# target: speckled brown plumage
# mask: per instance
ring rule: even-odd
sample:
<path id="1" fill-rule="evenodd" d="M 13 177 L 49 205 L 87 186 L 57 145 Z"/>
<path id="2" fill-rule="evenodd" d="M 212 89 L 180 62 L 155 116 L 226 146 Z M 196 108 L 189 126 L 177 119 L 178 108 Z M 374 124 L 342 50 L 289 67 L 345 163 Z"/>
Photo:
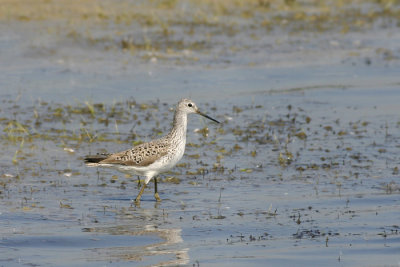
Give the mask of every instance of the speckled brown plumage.
<path id="1" fill-rule="evenodd" d="M 184 153 L 186 142 L 187 120 L 187 115 L 191 113 L 195 113 L 203 116 L 218 123 L 219 122 L 199 111 L 195 103 L 188 99 L 182 99 L 178 104 L 174 115 L 173 126 L 170 132 L 162 138 L 138 145 L 130 149 L 113 154 L 103 154 L 92 156 L 88 156 L 84 159 L 87 166 L 111 167 L 122 171 L 145 176 L 146 178 L 144 184 L 135 200 L 138 203 L 146 185 L 153 177 L 174 167 L 182 157 Z M 156 179 L 154 179 L 155 183 L 155 198 L 159 201 L 160 199 L 157 192 Z"/>
<path id="2" fill-rule="evenodd" d="M 128 150 L 117 153 L 111 155 L 107 158 L 98 163 L 111 164 L 118 164 L 128 166 L 138 166 L 143 167 L 148 166 L 167 154 L 171 143 L 166 142 L 166 140 L 156 140 L 148 143 L 144 143 L 136 146 Z"/>

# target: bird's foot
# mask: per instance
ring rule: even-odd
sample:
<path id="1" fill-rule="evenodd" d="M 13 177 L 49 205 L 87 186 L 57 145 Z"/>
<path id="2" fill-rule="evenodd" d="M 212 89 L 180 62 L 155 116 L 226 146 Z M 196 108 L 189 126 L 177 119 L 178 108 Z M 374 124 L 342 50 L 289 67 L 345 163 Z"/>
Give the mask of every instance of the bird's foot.
<path id="1" fill-rule="evenodd" d="M 140 206 L 140 196 L 138 199 L 138 197 L 134 200 L 133 201 L 134 205 L 136 206 Z"/>
<path id="2" fill-rule="evenodd" d="M 154 196 L 157 202 L 161 202 L 161 199 L 158 193 L 158 192 L 154 194 Z"/>

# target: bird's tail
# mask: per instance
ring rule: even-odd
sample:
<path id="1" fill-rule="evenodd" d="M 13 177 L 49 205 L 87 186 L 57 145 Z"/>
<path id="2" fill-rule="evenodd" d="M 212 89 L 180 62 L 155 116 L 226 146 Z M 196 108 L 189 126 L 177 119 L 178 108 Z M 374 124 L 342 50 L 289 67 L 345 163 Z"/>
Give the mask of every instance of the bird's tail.
<path id="1" fill-rule="evenodd" d="M 87 166 L 97 166 L 99 162 L 100 162 L 105 159 L 110 155 L 108 154 L 98 154 L 96 155 L 89 155 L 84 158 L 84 161 Z"/>

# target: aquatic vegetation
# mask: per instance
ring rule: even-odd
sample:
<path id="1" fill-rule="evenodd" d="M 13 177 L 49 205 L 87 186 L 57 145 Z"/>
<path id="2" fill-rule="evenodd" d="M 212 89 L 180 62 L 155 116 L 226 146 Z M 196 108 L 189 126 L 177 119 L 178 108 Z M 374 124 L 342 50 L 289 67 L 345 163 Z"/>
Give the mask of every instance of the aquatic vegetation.
<path id="1" fill-rule="evenodd" d="M 301 56 L 315 58 L 340 51 L 345 57 L 325 75 L 333 75 L 347 64 L 345 71 L 390 72 L 392 64 L 397 68 L 399 52 L 396 41 L 399 24 L 399 2 L 394 0 L 308 1 L 292 0 L 208 0 L 196 1 L 166 0 L 136 1 L 17 0 L 1 2 L 0 21 L 23 37 L 22 65 L 45 59 L 50 64 L 37 66 L 39 77 L 50 70 L 43 83 L 30 83 L 24 72 L 6 74 L 2 85 L 6 91 L 0 101 L 0 145 L 2 152 L 0 159 L 1 247 L 0 260 L 13 265 L 57 265 L 59 258 L 70 258 L 74 265 L 206 265 L 226 264 L 227 260 L 257 265 L 264 260 L 283 265 L 322 265 L 329 261 L 357 265 L 397 264 L 399 225 L 399 109 L 395 100 L 381 103 L 378 99 L 395 99 L 399 85 L 398 78 L 370 83 L 365 74 L 351 77 L 352 81 L 336 80 L 302 81 L 305 72 L 298 71 L 290 83 L 279 84 L 290 71 L 275 63 L 275 55 L 302 61 Z M 151 81 L 163 67 L 209 72 L 220 67 L 236 73 L 257 80 L 262 73 L 269 74 L 257 84 L 257 88 L 241 84 L 240 93 L 229 97 L 204 97 L 202 104 L 223 122 L 218 129 L 200 121 L 190 122 L 185 157 L 173 170 L 160 177 L 164 202 L 158 205 L 147 199 L 138 207 L 131 206 L 131 200 L 142 181 L 135 176 L 118 173 L 113 170 L 86 171 L 82 162 L 84 155 L 118 151 L 160 136 L 169 129 L 172 113 L 171 104 L 159 102 L 139 102 L 132 98 L 116 101 L 97 102 L 89 98 L 48 100 L 37 99 L 28 93 L 44 83 L 53 84 L 52 75 L 60 75 L 55 81 L 85 83 L 84 89 L 99 84 L 89 82 L 107 72 L 110 83 L 105 85 L 117 88 L 123 75 L 131 76 L 136 65 L 145 70 L 137 72 L 146 75 L 141 81 Z M 200 88 L 204 80 L 192 81 L 190 75 L 173 81 L 178 86 Z M 22 92 L 15 97 L 8 97 L 8 77 Z M 229 89 L 227 77 L 219 76 L 215 87 L 222 85 Z M 274 71 L 260 71 L 260 64 L 268 64 Z M 121 65 L 103 64 L 123 58 Z M 376 62 L 382 63 L 383 69 L 376 68 Z M 303 255 L 322 255 L 319 259 Z M 108 73 L 109 67 L 119 69 Z"/>
<path id="2" fill-rule="evenodd" d="M 366 30 L 376 27 L 387 27 L 391 25 L 400 25 L 400 14 L 397 1 L 390 0 L 380 1 L 370 0 L 332 1 L 289 1 L 285 0 L 269 1 L 252 0 L 244 2 L 236 0 L 168 1 L 163 0 L 151 1 L 131 1 L 125 0 L 116 2 L 111 0 L 93 1 L 88 0 L 80 1 L 59 0 L 55 1 L 41 0 L 33 2 L 24 0 L 2 2 L 0 9 L 0 21 L 18 21 L 22 23 L 49 22 L 44 32 L 74 41 L 75 45 L 109 51 L 121 50 L 136 56 L 142 60 L 150 62 L 165 61 L 174 61 L 177 65 L 202 60 L 194 54 L 198 52 L 205 54 L 211 53 L 218 54 L 226 51 L 239 52 L 246 49 L 250 43 L 255 44 L 262 41 L 265 35 L 280 32 L 291 34 L 334 32 L 343 34 Z M 376 52 L 388 61 L 398 58 L 397 52 L 379 47 Z M 218 48 L 222 38 L 228 38 L 227 44 L 234 41 L 235 45 Z M 248 62 L 250 66 L 255 62 Z"/>
<path id="3" fill-rule="evenodd" d="M 386 205 L 354 207 L 351 201 L 360 201 L 367 196 L 395 198 L 400 192 L 397 177 L 399 172 L 397 163 L 392 160 L 397 156 L 398 117 L 385 117 L 385 122 L 374 117 L 352 118 L 338 116 L 335 105 L 291 101 L 288 106 L 287 91 L 275 97 L 276 106 L 238 105 L 232 110 L 232 104 L 220 105 L 216 113 L 220 117 L 232 117 L 218 128 L 201 126 L 200 130 L 195 130 L 196 125 L 190 124 L 189 129 L 198 133 L 190 135 L 183 160 L 170 172 L 160 177 L 166 201 L 156 208 L 151 201 L 144 201 L 144 208 L 130 207 L 130 200 L 140 180 L 130 175 L 122 175 L 110 170 L 98 170 L 97 174 L 89 173 L 82 167 L 82 157 L 90 152 L 99 153 L 116 150 L 147 140 L 168 130 L 172 113 L 170 106 L 160 102 L 138 103 L 133 100 L 110 103 L 95 103 L 85 101 L 68 104 L 34 102 L 31 106 L 19 106 L 13 101 L 2 104 L 0 124 L 3 130 L 0 140 L 0 146 L 11 153 L 2 155 L 3 172 L 0 176 L 0 199 L 9 213 L 44 216 L 37 221 L 60 220 L 63 228 L 70 220 L 82 230 L 82 234 L 99 233 L 105 229 L 96 225 L 118 224 L 110 232 L 110 237 L 114 234 L 142 234 L 144 222 L 152 222 L 158 230 L 173 225 L 195 233 L 209 242 L 229 245 L 262 247 L 264 254 L 269 242 L 287 242 L 290 249 L 299 242 L 312 245 L 319 244 L 326 250 L 338 242 L 349 243 L 364 237 L 386 239 L 397 237 L 398 227 L 379 224 L 353 232 L 351 223 L 364 221 L 367 215 L 375 222 L 390 209 Z M 107 254 L 115 252 L 119 261 L 122 248 L 106 248 Z M 139 130 L 133 126 L 141 122 Z"/>

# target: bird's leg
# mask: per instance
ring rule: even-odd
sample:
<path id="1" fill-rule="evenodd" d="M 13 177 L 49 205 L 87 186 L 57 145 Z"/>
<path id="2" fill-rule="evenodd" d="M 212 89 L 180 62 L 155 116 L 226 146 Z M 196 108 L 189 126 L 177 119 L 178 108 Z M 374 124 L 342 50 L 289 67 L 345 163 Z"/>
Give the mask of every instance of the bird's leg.
<path id="1" fill-rule="evenodd" d="M 141 188 L 139 193 L 135 199 L 135 203 L 137 204 L 141 202 L 140 201 L 141 196 L 143 193 L 146 186 L 146 183 L 144 183 L 142 187 L 143 188 Z"/>
<path id="2" fill-rule="evenodd" d="M 157 189 L 157 177 L 154 177 L 154 189 L 155 191 L 154 196 L 157 202 L 160 202 L 161 201 L 161 197 L 160 199 Z"/>
<path id="3" fill-rule="evenodd" d="M 139 176 L 137 177 L 138 179 L 138 189 L 141 185 L 141 181 Z"/>

